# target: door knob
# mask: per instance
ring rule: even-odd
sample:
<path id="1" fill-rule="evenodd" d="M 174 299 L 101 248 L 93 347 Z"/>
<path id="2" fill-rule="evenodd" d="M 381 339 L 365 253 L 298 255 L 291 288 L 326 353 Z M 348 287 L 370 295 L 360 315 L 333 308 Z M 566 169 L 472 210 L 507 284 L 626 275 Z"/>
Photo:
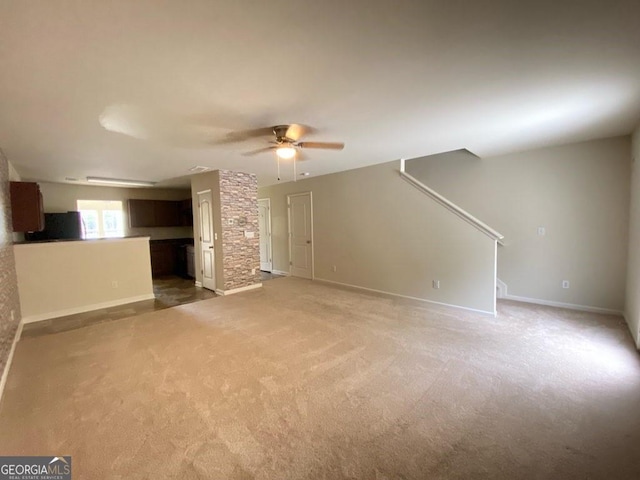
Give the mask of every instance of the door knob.
<path id="1" fill-rule="evenodd" d="M 210 249 L 211 249 L 215 248 L 212 246 L 207 247 Z"/>
<path id="2" fill-rule="evenodd" d="M 306 241 L 307 244 L 311 244 L 311 241 L 309 240 Z"/>

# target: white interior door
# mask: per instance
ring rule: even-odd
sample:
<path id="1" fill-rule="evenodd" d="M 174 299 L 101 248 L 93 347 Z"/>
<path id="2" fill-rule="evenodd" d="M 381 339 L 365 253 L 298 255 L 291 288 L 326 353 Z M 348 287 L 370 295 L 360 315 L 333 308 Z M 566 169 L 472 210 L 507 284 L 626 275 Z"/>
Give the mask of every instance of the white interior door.
<path id="1" fill-rule="evenodd" d="M 263 271 L 272 272 L 272 257 L 271 234 L 271 224 L 270 203 L 270 199 L 258 199 L 259 217 L 260 261 L 260 269 Z"/>
<path id="2" fill-rule="evenodd" d="M 203 192 L 198 192 L 198 200 L 200 220 L 201 238 L 201 250 L 202 264 L 201 268 L 202 274 L 202 286 L 213 291 L 216 287 L 215 276 L 214 234 L 213 227 L 213 215 L 212 196 L 211 189 Z"/>
<path id="3" fill-rule="evenodd" d="M 290 271 L 291 275 L 310 279 L 313 278 L 313 251 L 312 218 L 312 203 L 311 192 L 300 194 L 288 195 L 287 200 L 288 202 L 290 266 Z"/>

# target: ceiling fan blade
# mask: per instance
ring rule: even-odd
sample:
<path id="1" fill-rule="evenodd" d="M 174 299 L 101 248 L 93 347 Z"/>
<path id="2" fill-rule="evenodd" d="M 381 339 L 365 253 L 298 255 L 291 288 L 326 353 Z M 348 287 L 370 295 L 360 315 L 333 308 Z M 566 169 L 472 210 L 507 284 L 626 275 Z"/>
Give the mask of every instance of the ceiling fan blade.
<path id="1" fill-rule="evenodd" d="M 288 128 L 285 135 L 286 137 L 294 142 L 298 141 L 304 136 L 312 132 L 313 130 L 312 128 L 304 125 L 298 124 L 291 124 Z"/>
<path id="2" fill-rule="evenodd" d="M 344 147 L 344 143 L 334 142 L 300 142 L 295 145 L 301 148 L 324 149 L 338 150 L 342 150 Z"/>
<path id="3" fill-rule="evenodd" d="M 278 147 L 275 146 L 269 146 L 271 147 L 267 147 L 247 152 L 242 153 L 243 156 L 251 156 L 269 151 L 274 150 Z"/>
<path id="4" fill-rule="evenodd" d="M 231 132 L 226 135 L 221 139 L 216 142 L 221 144 L 238 142 L 246 140 L 253 138 L 264 136 L 273 136 L 273 127 L 265 127 L 263 128 Z"/>

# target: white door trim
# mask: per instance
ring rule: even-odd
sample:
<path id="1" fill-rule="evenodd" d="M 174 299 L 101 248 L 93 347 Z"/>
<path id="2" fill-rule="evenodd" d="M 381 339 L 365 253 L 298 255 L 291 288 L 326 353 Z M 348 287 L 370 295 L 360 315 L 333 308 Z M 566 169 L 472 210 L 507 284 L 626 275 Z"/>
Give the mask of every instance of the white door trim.
<path id="1" fill-rule="evenodd" d="M 291 237 L 292 237 L 291 230 L 291 216 L 290 199 L 293 197 L 304 196 L 308 195 L 310 202 L 310 208 L 311 210 L 310 215 L 311 251 L 311 280 L 315 279 L 315 258 L 314 251 L 315 247 L 314 236 L 313 201 L 312 192 L 310 191 L 287 195 L 287 205 L 288 227 L 288 234 L 289 256 L 288 263 L 289 261 L 289 273 L 291 273 L 292 252 Z"/>
<path id="2" fill-rule="evenodd" d="M 261 202 L 266 202 L 268 211 L 268 217 L 266 220 L 268 224 L 269 237 L 268 238 L 270 266 L 269 272 L 273 272 L 273 257 L 272 234 L 272 228 L 271 207 L 270 198 L 258 198 L 258 205 Z M 261 239 L 262 236 L 260 231 Z"/>

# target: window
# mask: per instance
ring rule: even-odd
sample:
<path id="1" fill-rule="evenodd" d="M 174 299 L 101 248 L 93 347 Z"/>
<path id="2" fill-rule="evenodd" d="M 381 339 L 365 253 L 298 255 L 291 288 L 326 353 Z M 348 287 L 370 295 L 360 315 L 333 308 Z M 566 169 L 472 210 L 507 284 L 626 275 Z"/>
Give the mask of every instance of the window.
<path id="1" fill-rule="evenodd" d="M 124 232 L 122 201 L 83 200 L 77 200 L 77 207 L 81 214 L 84 230 L 84 238 L 103 238 L 124 237 Z"/>

